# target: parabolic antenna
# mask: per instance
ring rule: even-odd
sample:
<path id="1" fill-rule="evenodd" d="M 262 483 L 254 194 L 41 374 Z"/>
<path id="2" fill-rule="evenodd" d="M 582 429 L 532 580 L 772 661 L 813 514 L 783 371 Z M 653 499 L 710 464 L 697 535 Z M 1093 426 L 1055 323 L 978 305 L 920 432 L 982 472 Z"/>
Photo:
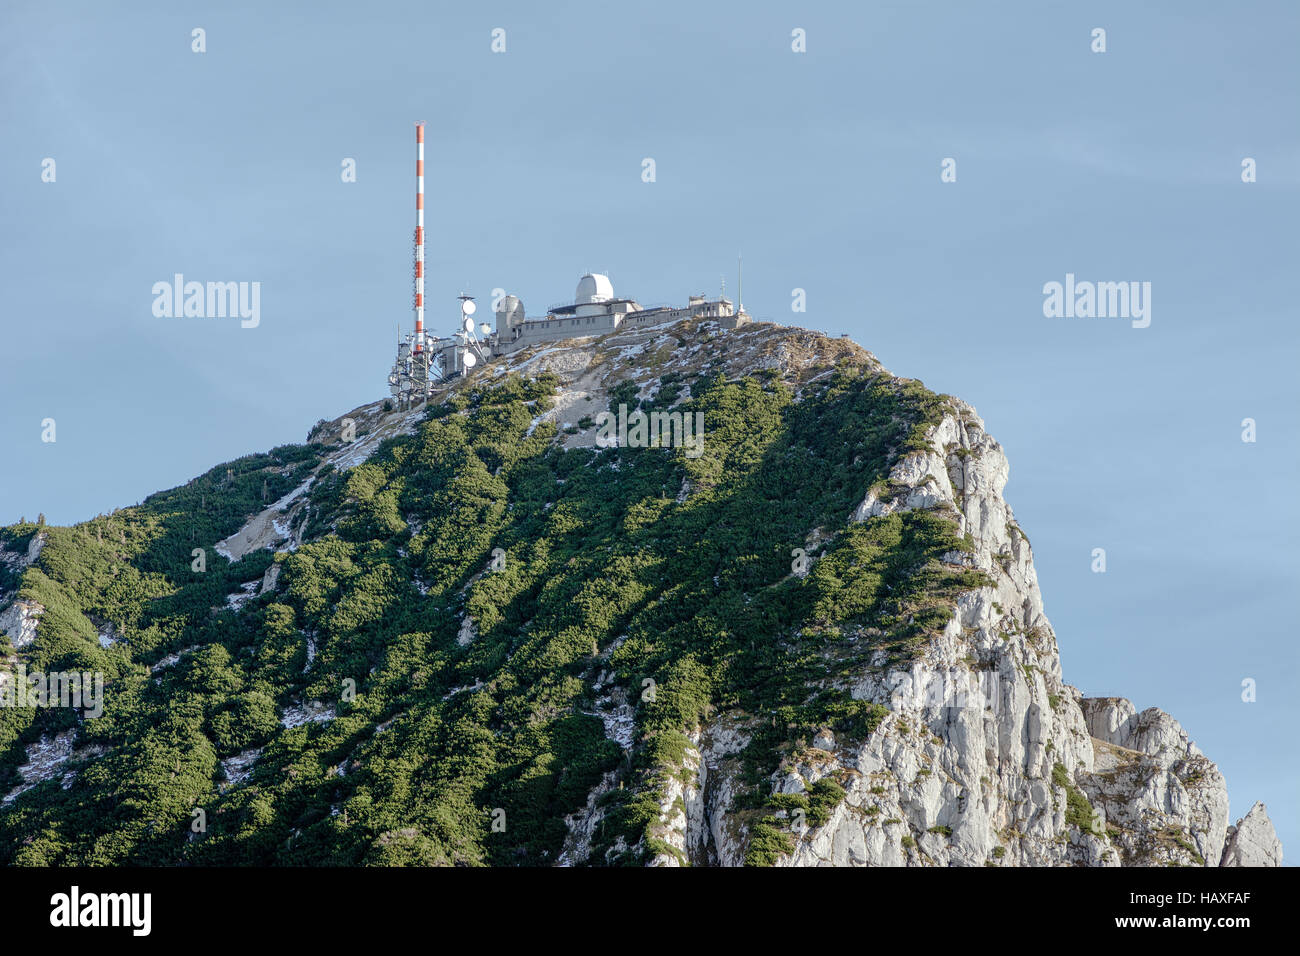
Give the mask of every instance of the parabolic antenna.
<path id="1" fill-rule="evenodd" d="M 462 306 L 462 310 L 465 315 L 472 315 L 476 312 L 476 307 L 474 302 L 470 300 L 465 300 Z"/>
<path id="2" fill-rule="evenodd" d="M 475 324 L 472 319 L 473 318 L 466 317 L 464 321 L 465 333 L 474 333 Z"/>
<path id="3" fill-rule="evenodd" d="M 480 333 L 485 336 L 489 335 L 491 331 L 491 326 L 487 323 L 482 323 L 480 326 Z"/>
<path id="4" fill-rule="evenodd" d="M 477 357 L 471 352 L 466 352 L 463 357 L 463 364 L 467 369 L 472 368 L 477 364 Z"/>

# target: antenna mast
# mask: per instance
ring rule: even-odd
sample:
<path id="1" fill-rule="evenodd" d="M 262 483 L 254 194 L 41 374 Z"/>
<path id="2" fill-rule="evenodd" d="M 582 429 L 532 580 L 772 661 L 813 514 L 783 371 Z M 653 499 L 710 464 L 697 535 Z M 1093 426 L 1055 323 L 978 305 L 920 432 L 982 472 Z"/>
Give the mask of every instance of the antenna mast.
<path id="1" fill-rule="evenodd" d="M 424 342 L 424 306 L 423 302 L 424 284 L 424 122 L 415 123 L 417 148 L 416 169 L 417 183 L 415 245 L 414 253 L 415 315 L 416 320 L 414 350 L 416 354 L 422 353 Z"/>
<path id="2" fill-rule="evenodd" d="M 738 253 L 738 297 L 737 314 L 742 313 L 743 311 L 743 255 Z"/>

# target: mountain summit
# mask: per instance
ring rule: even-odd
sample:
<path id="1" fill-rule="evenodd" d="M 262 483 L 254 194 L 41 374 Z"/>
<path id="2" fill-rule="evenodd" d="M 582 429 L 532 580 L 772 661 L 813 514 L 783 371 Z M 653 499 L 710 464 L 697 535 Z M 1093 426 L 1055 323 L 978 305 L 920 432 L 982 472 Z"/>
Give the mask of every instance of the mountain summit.
<path id="1" fill-rule="evenodd" d="M 9 637 L 0 696 L 0 858 L 15 864 L 820 865 L 1280 865 L 1281 847 L 1261 803 L 1230 827 L 1224 778 L 1170 715 L 1116 698 L 1086 698 L 1063 681 L 1055 634 L 1044 613 L 1029 542 L 1002 497 L 1009 463 L 970 405 L 891 374 L 852 341 L 761 323 L 726 331 L 714 320 L 690 320 L 524 349 L 482 365 L 411 410 L 380 401 L 313 428 L 306 442 L 229 462 L 182 486 L 70 528 L 22 524 L 0 530 L 0 629 Z M 91 674 L 102 676 L 101 714 L 94 711 Z"/>

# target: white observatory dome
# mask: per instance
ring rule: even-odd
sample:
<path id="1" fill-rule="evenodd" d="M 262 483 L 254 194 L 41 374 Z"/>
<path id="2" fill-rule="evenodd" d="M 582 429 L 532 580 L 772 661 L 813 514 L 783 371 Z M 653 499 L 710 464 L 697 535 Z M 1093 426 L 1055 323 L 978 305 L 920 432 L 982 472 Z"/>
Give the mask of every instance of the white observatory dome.
<path id="1" fill-rule="evenodd" d="M 613 299 L 613 291 L 611 282 L 606 275 L 588 273 L 581 278 L 578 284 L 575 295 L 575 304 L 591 304 L 608 302 Z"/>
<path id="2" fill-rule="evenodd" d="M 525 312 L 524 305 L 518 297 L 513 295 L 504 295 L 498 303 L 495 310 L 496 330 L 499 337 L 503 342 L 514 340 L 525 321 Z"/>

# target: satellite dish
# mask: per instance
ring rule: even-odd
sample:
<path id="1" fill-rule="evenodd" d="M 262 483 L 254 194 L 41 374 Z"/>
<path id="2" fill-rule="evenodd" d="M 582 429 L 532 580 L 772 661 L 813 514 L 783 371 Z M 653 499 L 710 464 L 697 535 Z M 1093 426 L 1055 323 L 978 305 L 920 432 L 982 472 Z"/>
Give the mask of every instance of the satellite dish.
<path id="1" fill-rule="evenodd" d="M 463 363 L 466 369 L 473 368 L 477 363 L 477 357 L 471 352 L 466 352 L 463 357 Z"/>
<path id="2" fill-rule="evenodd" d="M 476 309 L 475 303 L 471 300 L 463 300 L 462 310 L 465 315 L 472 315 L 475 313 Z"/>
<path id="3" fill-rule="evenodd" d="M 475 326 L 475 324 L 472 319 L 467 317 L 464 325 L 466 333 L 473 333 Z"/>
<path id="4" fill-rule="evenodd" d="M 485 336 L 491 333 L 491 325 L 487 323 L 482 323 L 480 326 L 480 330 L 481 334 Z"/>

